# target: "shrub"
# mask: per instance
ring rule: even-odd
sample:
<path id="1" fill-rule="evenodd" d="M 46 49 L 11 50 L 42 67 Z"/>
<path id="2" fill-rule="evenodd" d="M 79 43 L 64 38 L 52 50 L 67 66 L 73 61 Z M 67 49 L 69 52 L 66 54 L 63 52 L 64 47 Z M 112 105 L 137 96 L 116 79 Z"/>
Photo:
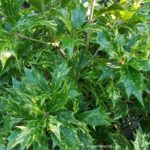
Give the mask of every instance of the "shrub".
<path id="1" fill-rule="evenodd" d="M 15 149 L 20 150 L 29 149 L 38 150 L 59 149 L 63 150 L 94 149 L 125 149 L 148 150 L 150 142 L 149 128 L 150 84 L 150 24 L 150 0 L 143 1 L 139 0 L 127 1 L 121 0 L 117 1 L 75 0 L 4 0 L 0 0 L 0 106 L 0 150 L 5 150 Z"/>

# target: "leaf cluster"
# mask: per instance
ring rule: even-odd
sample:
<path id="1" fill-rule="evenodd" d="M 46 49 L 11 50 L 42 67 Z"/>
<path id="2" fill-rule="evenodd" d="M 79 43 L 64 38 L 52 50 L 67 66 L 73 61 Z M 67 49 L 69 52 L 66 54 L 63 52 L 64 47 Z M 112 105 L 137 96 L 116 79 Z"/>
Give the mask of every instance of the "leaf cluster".
<path id="1" fill-rule="evenodd" d="M 96 0 L 5 0 L 0 0 L 0 150 L 54 150 L 58 149 L 63 150 L 84 150 L 112 148 L 118 150 L 129 149 L 142 150 L 148 150 L 150 145 L 150 121 L 150 101 L 150 39 L 150 0 L 132 0 L 110 0 L 108 1 Z"/>

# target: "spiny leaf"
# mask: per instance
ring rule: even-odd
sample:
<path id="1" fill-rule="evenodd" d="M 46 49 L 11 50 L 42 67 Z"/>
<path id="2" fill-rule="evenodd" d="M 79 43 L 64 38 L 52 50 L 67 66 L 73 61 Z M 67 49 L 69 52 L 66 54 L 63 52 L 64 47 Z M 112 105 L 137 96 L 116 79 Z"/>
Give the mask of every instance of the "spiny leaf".
<path id="1" fill-rule="evenodd" d="M 16 57 L 15 50 L 17 46 L 17 42 L 15 38 L 12 38 L 12 35 L 8 32 L 2 29 L 0 29 L 0 36 L 1 34 L 0 41 L 0 59 L 2 62 L 2 66 L 4 67 L 7 60 L 9 58 L 12 56 Z"/>
<path id="2" fill-rule="evenodd" d="M 124 86 L 127 94 L 128 98 L 129 99 L 132 93 L 135 96 L 141 104 L 144 105 L 143 102 L 142 91 L 143 93 L 144 88 L 143 77 L 140 72 L 137 71 L 129 67 L 128 68 L 126 67 L 122 67 L 121 72 L 120 71 L 121 75 L 120 82 L 123 83 Z"/>
<path id="3" fill-rule="evenodd" d="M 44 11 L 44 6 L 48 0 L 29 0 L 29 3 L 33 6 L 38 10 L 42 12 Z"/>
<path id="4" fill-rule="evenodd" d="M 102 8 L 99 10 L 98 11 L 96 15 L 97 16 L 99 16 L 105 13 L 110 12 L 116 11 L 119 10 L 123 10 L 123 7 L 120 5 L 116 3 L 112 5 L 107 8 Z"/>
<path id="5" fill-rule="evenodd" d="M 62 84 L 62 82 L 68 74 L 70 69 L 66 67 L 68 66 L 64 63 L 61 64 L 57 66 L 56 67 L 53 73 L 52 74 L 52 82 L 57 84 L 58 86 L 61 82 Z"/>
<path id="6" fill-rule="evenodd" d="M 126 137 L 125 138 L 122 134 L 118 133 L 115 133 L 112 137 L 113 142 L 114 140 L 114 144 L 113 148 L 115 148 L 117 150 L 121 150 L 122 148 L 123 146 L 125 150 L 129 150 L 133 149 L 131 144 Z"/>
<path id="7" fill-rule="evenodd" d="M 76 129 L 64 127 L 62 125 L 61 130 L 62 144 L 63 145 L 64 143 L 64 147 L 67 149 L 70 149 L 68 148 L 72 149 L 76 149 L 78 146 L 80 142 L 77 134 L 77 130 Z"/>
<path id="8" fill-rule="evenodd" d="M 132 58 L 129 62 L 129 65 L 133 67 L 135 69 L 139 71 L 147 71 L 145 72 L 150 71 L 150 60 L 146 59 L 148 60 L 144 59 L 133 58 L 133 60 Z"/>
<path id="9" fill-rule="evenodd" d="M 86 124 L 90 125 L 95 128 L 95 126 L 104 125 L 108 126 L 109 124 L 110 126 L 110 120 L 107 113 L 104 111 L 102 110 L 101 112 L 101 108 L 98 108 L 84 112 L 80 114 L 80 119 L 86 123 Z"/>
<path id="10" fill-rule="evenodd" d="M 11 23 L 11 25 L 15 25 L 15 24 L 18 20 L 20 16 L 19 13 L 20 10 L 24 1 L 25 0 L 1 0 L 2 6 L 2 10 L 3 8 L 4 13 L 6 16 L 9 23 Z"/>
<path id="11" fill-rule="evenodd" d="M 83 26 L 83 24 L 86 20 L 86 12 L 85 8 L 80 6 L 81 7 L 78 7 L 72 11 L 71 19 L 72 21 L 73 27 L 77 28 L 81 26 L 82 24 Z"/>
<path id="12" fill-rule="evenodd" d="M 148 150 L 150 146 L 150 135 L 142 132 L 138 130 L 135 135 L 135 141 L 132 141 L 133 145 L 134 145 L 134 149 L 138 150 L 142 150 L 140 149 L 144 150 Z"/>
<path id="13" fill-rule="evenodd" d="M 44 19 L 43 17 L 38 14 L 34 14 L 30 15 L 22 16 L 19 21 L 18 21 L 16 25 L 13 29 L 13 31 L 19 31 L 21 32 L 28 31 L 32 32 L 32 29 L 38 27 L 43 26 L 47 27 L 52 30 L 54 30 L 52 31 L 56 30 L 56 25 L 54 21 Z"/>
<path id="14" fill-rule="evenodd" d="M 105 28 L 102 29 L 104 30 L 99 30 L 99 32 L 97 32 L 97 42 L 100 46 L 100 49 L 105 51 L 111 58 L 115 58 L 117 57 L 116 54 L 116 50 L 114 46 L 114 40 L 113 36 L 114 36 L 110 31 L 109 29 Z"/>
<path id="15" fill-rule="evenodd" d="M 20 89 L 21 83 L 22 82 L 17 81 L 13 76 L 12 78 L 12 84 L 14 89 Z"/>
<path id="16" fill-rule="evenodd" d="M 69 32 L 70 31 L 71 33 L 72 28 L 71 17 L 68 11 L 69 10 L 62 8 L 64 9 L 60 9 L 59 11 L 60 15 L 58 17 L 65 25 Z"/>
<path id="17" fill-rule="evenodd" d="M 48 120 L 48 131 L 49 129 L 52 133 L 53 131 L 53 133 L 60 142 L 61 142 L 60 128 L 62 124 L 62 123 L 57 120 L 55 119 L 57 118 L 55 118 L 51 116 L 50 116 Z"/>
<path id="18" fill-rule="evenodd" d="M 67 49 L 68 51 L 69 56 L 71 57 L 73 55 L 73 51 L 74 47 L 75 43 L 74 45 L 75 41 L 74 40 L 68 37 L 65 37 L 61 38 L 61 40 L 63 47 Z"/>

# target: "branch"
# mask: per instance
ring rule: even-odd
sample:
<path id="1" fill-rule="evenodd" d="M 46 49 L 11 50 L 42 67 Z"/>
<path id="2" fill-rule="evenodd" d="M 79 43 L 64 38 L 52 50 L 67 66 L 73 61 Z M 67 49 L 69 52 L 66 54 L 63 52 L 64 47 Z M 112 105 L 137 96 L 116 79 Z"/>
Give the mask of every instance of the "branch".
<path id="1" fill-rule="evenodd" d="M 36 39 L 23 35 L 19 33 L 15 33 L 15 35 L 21 38 L 22 38 L 33 41 L 39 43 L 48 45 L 52 45 L 52 43 L 50 43 Z"/>
<path id="2" fill-rule="evenodd" d="M 17 37 L 25 39 L 39 43 L 47 45 L 49 45 L 59 48 L 59 50 L 63 57 L 66 57 L 66 55 L 64 51 L 62 51 L 64 50 L 60 48 L 62 47 L 60 47 L 54 43 L 47 42 L 40 40 L 36 39 L 23 35 L 19 33 L 15 33 L 15 34 Z"/>
<path id="3" fill-rule="evenodd" d="M 89 24 L 92 24 L 93 22 L 94 8 L 94 7 L 96 0 L 89 0 L 88 13 L 89 17 L 88 15 L 88 20 Z M 87 34 L 87 40 L 86 43 L 88 49 L 89 47 L 89 43 L 91 34 L 90 30 Z"/>
<path id="4" fill-rule="evenodd" d="M 89 14 L 89 23 L 92 23 L 93 21 L 94 7 L 96 0 L 90 0 L 88 8 Z"/>

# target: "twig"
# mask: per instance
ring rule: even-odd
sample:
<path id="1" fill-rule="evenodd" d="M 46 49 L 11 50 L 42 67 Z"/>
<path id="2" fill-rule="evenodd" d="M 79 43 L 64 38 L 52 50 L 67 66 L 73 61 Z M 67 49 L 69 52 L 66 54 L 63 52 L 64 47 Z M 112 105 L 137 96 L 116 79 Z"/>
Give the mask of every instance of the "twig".
<path id="1" fill-rule="evenodd" d="M 36 39 L 23 35 L 19 33 L 15 33 L 15 35 L 21 38 L 22 38 L 36 42 L 43 44 L 50 45 L 52 45 L 52 43 L 50 43 Z"/>
<path id="2" fill-rule="evenodd" d="M 97 55 L 99 51 L 99 49 L 97 49 L 93 56 L 94 59 Z"/>
<path id="3" fill-rule="evenodd" d="M 96 1 L 97 0 L 90 0 L 88 8 L 88 13 L 89 17 L 88 15 L 88 20 L 89 24 L 92 24 L 93 22 L 94 6 Z M 86 44 L 88 48 L 89 46 L 89 44 L 91 32 L 89 31 L 87 35 L 87 44 Z"/>
<path id="4" fill-rule="evenodd" d="M 88 8 L 89 14 L 89 21 L 88 19 L 89 23 L 93 23 L 93 18 L 94 10 L 95 0 L 90 0 Z"/>
<path id="5" fill-rule="evenodd" d="M 54 46 L 55 45 L 55 47 L 59 48 L 59 50 L 63 57 L 66 57 L 66 55 L 64 51 L 58 46 L 57 47 L 54 43 L 47 42 L 40 40 L 36 39 L 23 35 L 19 33 L 16 33 L 14 34 L 20 38 L 26 39 L 32 41 L 43 44 L 48 45 Z"/>

